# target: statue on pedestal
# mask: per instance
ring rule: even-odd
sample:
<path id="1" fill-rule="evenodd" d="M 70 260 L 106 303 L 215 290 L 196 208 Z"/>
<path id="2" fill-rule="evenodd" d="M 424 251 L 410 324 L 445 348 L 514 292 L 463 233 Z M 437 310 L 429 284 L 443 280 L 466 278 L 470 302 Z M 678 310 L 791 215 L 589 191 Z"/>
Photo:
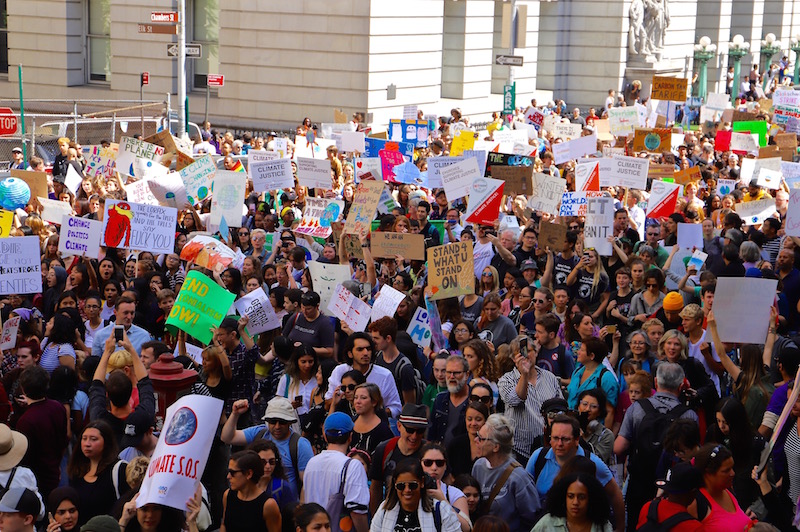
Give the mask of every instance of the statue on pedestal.
<path id="1" fill-rule="evenodd" d="M 629 57 L 643 60 L 648 63 L 657 63 L 661 58 L 661 53 L 663 49 L 666 30 L 670 22 L 668 0 L 632 0 L 629 12 Z"/>

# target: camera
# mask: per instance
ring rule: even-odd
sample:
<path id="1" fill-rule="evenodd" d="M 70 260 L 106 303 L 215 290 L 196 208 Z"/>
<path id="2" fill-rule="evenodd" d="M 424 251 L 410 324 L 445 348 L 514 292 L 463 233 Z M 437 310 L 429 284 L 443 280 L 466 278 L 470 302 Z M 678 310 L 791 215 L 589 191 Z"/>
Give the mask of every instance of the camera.
<path id="1" fill-rule="evenodd" d="M 435 479 L 429 475 L 428 474 L 424 474 L 424 489 L 429 490 L 433 490 L 437 488 L 437 483 Z"/>

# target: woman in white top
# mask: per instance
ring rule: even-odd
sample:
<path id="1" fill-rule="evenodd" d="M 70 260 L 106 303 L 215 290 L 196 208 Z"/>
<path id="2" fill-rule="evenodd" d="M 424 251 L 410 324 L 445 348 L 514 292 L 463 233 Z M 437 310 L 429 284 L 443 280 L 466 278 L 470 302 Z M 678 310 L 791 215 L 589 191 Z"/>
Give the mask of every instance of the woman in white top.
<path id="1" fill-rule="evenodd" d="M 276 394 L 292 401 L 292 406 L 296 409 L 298 416 L 307 412 L 310 406 L 311 393 L 317 385 L 315 377 L 317 371 L 318 361 L 317 355 L 312 347 L 300 344 L 295 346 L 285 373 L 279 381 Z"/>
<path id="2" fill-rule="evenodd" d="M 458 515 L 462 532 L 469 532 L 472 528 L 472 524 L 469 518 L 469 511 L 466 497 L 462 491 L 455 487 L 445 484 L 442 480 L 447 469 L 446 450 L 439 444 L 430 441 L 421 448 L 421 459 L 423 471 L 436 482 L 436 489 L 428 489 L 428 492 L 433 499 L 447 502 Z"/>

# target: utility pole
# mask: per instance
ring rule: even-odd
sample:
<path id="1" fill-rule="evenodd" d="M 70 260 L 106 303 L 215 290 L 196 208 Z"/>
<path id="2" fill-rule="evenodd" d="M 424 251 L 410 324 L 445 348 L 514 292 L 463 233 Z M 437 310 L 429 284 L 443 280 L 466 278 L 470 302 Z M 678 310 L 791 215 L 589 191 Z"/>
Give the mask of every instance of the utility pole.
<path id="1" fill-rule="evenodd" d="M 186 131 L 186 109 L 187 105 L 186 74 L 186 0 L 178 0 L 179 21 L 178 34 L 179 51 L 178 58 L 178 87 L 179 123 L 177 135 L 180 138 Z"/>

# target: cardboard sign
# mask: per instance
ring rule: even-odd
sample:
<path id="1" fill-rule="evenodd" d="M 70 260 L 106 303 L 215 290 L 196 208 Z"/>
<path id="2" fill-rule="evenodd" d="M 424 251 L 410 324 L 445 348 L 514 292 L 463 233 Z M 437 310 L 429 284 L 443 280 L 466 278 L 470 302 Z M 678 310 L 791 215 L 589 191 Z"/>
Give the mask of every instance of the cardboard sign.
<path id="1" fill-rule="evenodd" d="M 476 179 L 481 176 L 476 158 L 467 158 L 462 161 L 450 166 L 440 169 L 440 173 L 445 191 L 448 200 L 452 201 L 469 195 L 472 182 Z"/>
<path id="2" fill-rule="evenodd" d="M 475 280 L 474 267 L 473 245 L 471 241 L 464 241 L 434 247 L 427 249 L 428 267 L 428 280 L 432 295 L 430 296 L 430 300 L 436 300 L 474 293 L 474 284 Z"/>
<path id="3" fill-rule="evenodd" d="M 177 223 L 177 209 L 169 207 L 154 205 L 146 205 L 117 200 L 107 199 L 105 205 L 106 211 L 104 215 L 102 245 L 109 247 L 131 249 L 142 251 L 150 251 L 155 254 L 164 253 L 170 253 L 174 252 L 175 230 Z"/>
<path id="4" fill-rule="evenodd" d="M 686 100 L 688 80 L 684 78 L 677 78 L 657 76 L 653 76 L 651 96 L 649 97 L 653 100 L 672 101 L 677 101 L 682 102 Z"/>
<path id="5" fill-rule="evenodd" d="M 374 257 L 383 258 L 393 258 L 397 255 L 401 256 L 406 259 L 415 260 L 425 260 L 425 256 L 424 235 L 420 234 L 388 232 L 373 232 L 371 236 L 371 245 L 370 249 Z"/>
<path id="6" fill-rule="evenodd" d="M 569 141 L 556 144 L 552 146 L 554 156 L 555 164 L 561 164 L 572 159 L 577 159 L 586 155 L 597 153 L 597 137 L 594 133 L 593 135 L 582 137 Z"/>
<path id="7" fill-rule="evenodd" d="M 492 178 L 505 182 L 505 190 L 508 195 L 517 194 L 526 195 L 530 195 L 532 190 L 532 180 L 533 168 L 530 166 L 505 166 L 495 165 L 490 167 L 490 174 Z"/>
<path id="8" fill-rule="evenodd" d="M 651 162 L 648 169 L 648 178 L 655 180 L 662 180 L 665 178 L 674 178 L 674 172 L 675 164 L 659 164 Z"/>
<path id="9" fill-rule="evenodd" d="M 186 502 L 194 496 L 197 485 L 204 472 L 224 404 L 223 400 L 201 395 L 191 394 L 180 398 L 167 409 L 163 427 L 135 502 L 139 508 L 151 503 L 176 508 L 182 512 L 186 510 Z"/>
<path id="10" fill-rule="evenodd" d="M 321 301 L 320 308 L 324 309 L 328 308 L 329 303 L 337 285 L 351 278 L 350 265 L 328 264 L 312 261 L 307 264 L 310 271 L 314 282 L 314 291 L 320 295 Z"/>
<path id="11" fill-rule="evenodd" d="M 315 237 L 326 238 L 332 234 L 332 223 L 338 221 L 344 208 L 344 202 L 340 200 L 307 197 L 306 203 L 300 223 L 294 230 L 296 233 L 305 234 Z"/>
<path id="12" fill-rule="evenodd" d="M 795 133 L 780 133 L 774 136 L 776 144 L 780 148 L 797 148 L 798 145 L 797 136 Z"/>
<path id="13" fill-rule="evenodd" d="M 130 137 L 122 137 L 119 146 L 119 151 L 116 157 L 116 170 L 123 174 L 134 176 L 134 162 L 137 157 L 154 161 L 159 162 L 165 151 L 163 147 L 138 139 Z"/>
<path id="14" fill-rule="evenodd" d="M 600 178 L 599 161 L 595 160 L 595 161 L 590 160 L 587 162 L 580 162 L 576 165 L 575 172 L 575 191 L 600 191 Z"/>
<path id="15" fill-rule="evenodd" d="M 639 112 L 636 107 L 614 107 L 608 110 L 610 133 L 615 136 L 626 136 L 634 132 L 634 129 L 640 125 L 639 116 Z"/>
<path id="16" fill-rule="evenodd" d="M 327 307 L 329 315 L 336 317 L 348 326 L 353 332 L 364 332 L 369 321 L 372 309 L 367 303 L 356 297 L 348 290 L 338 283 Z"/>
<path id="17" fill-rule="evenodd" d="M 721 341 L 732 343 L 737 342 L 744 343 L 763 344 L 766 338 L 770 320 L 770 309 L 774 301 L 778 281 L 773 279 L 746 278 L 734 277 L 719 277 L 717 281 L 717 288 L 720 292 L 715 295 L 714 308 L 714 315 Z"/>
<path id="18" fill-rule="evenodd" d="M 614 212 L 614 199 L 609 197 L 596 198 L 588 199 L 587 204 L 584 231 L 584 249 L 594 248 L 600 256 L 611 256 L 613 252 L 612 244 L 607 240 L 609 236 L 613 236 Z"/>
<path id="19" fill-rule="evenodd" d="M 427 310 L 418 307 L 415 312 L 406 330 L 414 343 L 419 346 L 424 348 L 429 346 L 431 341 L 431 327 L 429 322 Z"/>
<path id="20" fill-rule="evenodd" d="M 575 124 L 568 122 L 560 122 L 554 126 L 552 133 L 555 138 L 562 138 L 567 140 L 571 140 L 580 136 L 581 134 L 582 128 L 580 124 Z"/>
<path id="21" fill-rule="evenodd" d="M 246 184 L 246 174 L 232 171 L 217 171 L 213 181 L 213 193 L 209 221 L 212 226 L 220 227 L 223 217 L 229 227 L 241 227 L 243 215 L 243 203 L 245 198 Z"/>
<path id="22" fill-rule="evenodd" d="M 11 317 L 3 324 L 2 331 L 0 338 L 0 351 L 11 349 L 13 349 L 16 345 L 21 317 L 17 316 L 15 317 Z"/>
<path id="23" fill-rule="evenodd" d="M 332 188 L 331 162 L 327 159 L 321 159 L 305 158 L 297 157 L 297 176 L 299 184 L 311 188 L 318 188 L 328 190 Z"/>
<path id="24" fill-rule="evenodd" d="M 633 151 L 638 153 L 641 152 L 660 154 L 671 151 L 671 143 L 672 129 L 659 129 L 637 128 L 634 133 Z"/>
<path id="25" fill-rule="evenodd" d="M 64 216 L 70 216 L 74 213 L 70 204 L 62 201 L 54 200 L 44 197 L 39 197 L 37 199 L 43 208 L 41 215 L 42 220 L 58 225 L 62 223 Z"/>
<path id="26" fill-rule="evenodd" d="M 685 185 L 691 182 L 699 182 L 702 178 L 701 171 L 698 166 L 694 166 L 686 169 L 674 172 L 673 176 L 674 182 L 680 185 Z"/>
<path id="27" fill-rule="evenodd" d="M 680 185 L 675 184 L 662 181 L 653 181 L 650 195 L 647 205 L 647 217 L 657 219 L 669 216 L 674 213 L 680 189 Z"/>
<path id="28" fill-rule="evenodd" d="M 261 286 L 255 290 L 243 296 L 239 299 L 235 301 L 234 305 L 238 313 L 242 316 L 247 316 L 249 319 L 247 326 L 248 333 L 252 335 L 261 333 L 277 329 L 281 327 L 281 320 L 276 314 L 267 295 Z"/>
<path id="29" fill-rule="evenodd" d="M 385 317 L 390 317 L 394 318 L 397 308 L 401 302 L 405 299 L 406 294 L 397 290 L 390 286 L 385 284 L 381 288 L 379 293 L 374 300 L 371 312 L 370 317 L 373 322 Z"/>
<path id="30" fill-rule="evenodd" d="M 340 238 L 344 241 L 345 252 L 348 258 L 354 258 L 360 260 L 364 259 L 363 250 L 358 235 L 354 234 L 342 234 Z"/>
<path id="31" fill-rule="evenodd" d="M 468 206 L 465 218 L 468 223 L 493 225 L 499 217 L 505 182 L 495 179 L 480 177 L 473 181 L 470 187 Z"/>
<path id="32" fill-rule="evenodd" d="M 602 197 L 603 192 L 585 191 L 583 192 L 567 192 L 562 194 L 559 212 L 559 216 L 585 216 L 586 212 L 588 199 L 593 198 Z"/>
<path id="33" fill-rule="evenodd" d="M 41 259 L 40 241 L 38 236 L 27 236 L 0 239 L 0 295 L 15 294 L 33 294 L 42 292 Z"/>
<path id="34" fill-rule="evenodd" d="M 610 183 L 615 186 L 645 190 L 647 185 L 647 180 L 649 163 L 649 159 L 637 157 L 619 156 L 613 156 L 612 161 L 613 169 L 611 174 Z"/>
<path id="35" fill-rule="evenodd" d="M 800 189 L 791 189 L 785 224 L 785 234 L 788 236 L 800 237 Z"/>
<path id="36" fill-rule="evenodd" d="M 746 225 L 754 225 L 761 224 L 767 218 L 773 215 L 776 211 L 775 200 L 771 198 L 766 199 L 734 204 L 735 211 L 741 218 Z"/>
<path id="37" fill-rule="evenodd" d="M 248 173 L 253 182 L 253 189 L 257 192 L 266 192 L 294 187 L 294 178 L 291 165 L 291 160 L 287 158 L 248 163 Z"/>
<path id="38" fill-rule="evenodd" d="M 732 123 L 743 122 L 747 122 L 757 120 L 758 114 L 754 112 L 741 111 L 734 109 L 732 114 L 731 121 Z"/>
<path id="39" fill-rule="evenodd" d="M 210 328 L 218 326 L 226 316 L 228 311 L 236 296 L 220 286 L 212 279 L 196 270 L 191 270 L 187 274 L 184 282 L 166 321 L 166 328 L 175 334 L 180 329 L 205 344 L 211 343 L 212 335 Z"/>
<path id="40" fill-rule="evenodd" d="M 365 236 L 370 230 L 372 220 L 375 219 L 376 210 L 383 190 L 385 186 L 382 181 L 363 180 L 359 183 L 354 193 L 353 201 L 345 223 L 345 233 L 354 234 Z"/>
<path id="41" fill-rule="evenodd" d="M 217 169 L 213 159 L 210 155 L 205 155 L 198 158 L 190 165 L 180 170 L 179 174 L 184 184 L 186 190 L 188 201 L 192 206 L 206 199 L 211 192 L 211 184 L 216 173 Z"/>
<path id="42" fill-rule="evenodd" d="M 548 174 L 534 173 L 533 177 L 531 197 L 528 202 L 528 207 L 535 211 L 539 211 L 551 214 L 555 214 L 558 210 L 558 205 L 562 198 L 565 187 L 565 181 L 558 177 L 552 176 Z"/>
<path id="43" fill-rule="evenodd" d="M 59 251 L 65 256 L 75 255 L 80 256 L 84 256 L 95 259 L 99 257 L 101 235 L 103 223 L 97 220 L 71 216 L 65 216 L 61 225 L 59 239 Z"/>
<path id="44" fill-rule="evenodd" d="M 34 198 L 43 197 L 47 198 L 48 194 L 47 176 L 47 172 L 40 172 L 21 170 L 11 169 L 9 172 L 11 177 L 20 179 L 28 185 L 31 191 L 31 201 Z"/>
<path id="45" fill-rule="evenodd" d="M 5 238 L 9 237 L 10 231 L 13 224 L 14 216 L 14 212 L 0 209 L 0 238 Z"/>
<path id="46" fill-rule="evenodd" d="M 554 252 L 557 252 L 563 249 L 566 242 L 568 227 L 558 223 L 551 223 L 542 221 L 539 226 L 540 230 L 538 241 L 540 247 L 548 248 Z"/>

